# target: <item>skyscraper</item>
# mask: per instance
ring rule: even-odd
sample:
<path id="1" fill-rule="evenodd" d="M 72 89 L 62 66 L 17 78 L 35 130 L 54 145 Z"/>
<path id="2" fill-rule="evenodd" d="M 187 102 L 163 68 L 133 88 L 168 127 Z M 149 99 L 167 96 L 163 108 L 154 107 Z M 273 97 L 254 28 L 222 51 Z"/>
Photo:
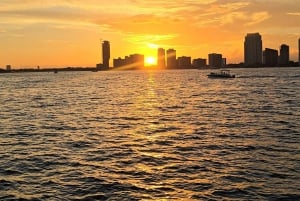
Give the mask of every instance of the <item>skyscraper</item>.
<path id="1" fill-rule="evenodd" d="M 185 56 L 180 56 L 182 57 L 178 57 L 177 60 L 177 64 L 178 68 L 183 69 L 188 69 L 192 67 L 191 62 L 191 57 Z"/>
<path id="2" fill-rule="evenodd" d="M 105 69 L 109 69 L 110 52 L 110 45 L 109 41 L 103 41 L 102 44 L 102 51 L 103 67 Z"/>
<path id="3" fill-rule="evenodd" d="M 165 49 L 161 48 L 158 48 L 158 49 L 157 64 L 159 68 L 165 68 L 166 64 L 165 63 Z"/>
<path id="4" fill-rule="evenodd" d="M 261 64 L 262 64 L 262 39 L 260 34 L 258 33 L 248 33 L 246 37 L 245 36 L 244 47 L 244 60 L 245 66 L 257 66 Z"/>
<path id="5" fill-rule="evenodd" d="M 222 54 L 220 54 L 212 53 L 208 55 L 209 64 L 210 68 L 222 68 L 223 66 L 223 61 Z"/>
<path id="6" fill-rule="evenodd" d="M 289 62 L 289 46 L 284 44 L 283 43 L 280 47 L 279 63 L 280 66 L 288 66 Z"/>
<path id="7" fill-rule="evenodd" d="M 268 48 L 264 48 L 266 49 L 263 52 L 263 64 L 268 67 L 272 67 L 277 66 L 278 62 L 278 50 Z"/>
<path id="8" fill-rule="evenodd" d="M 177 51 L 173 49 L 169 49 L 165 52 L 167 52 L 167 67 L 168 69 L 177 68 L 176 52 Z"/>
<path id="9" fill-rule="evenodd" d="M 196 68 L 200 69 L 201 68 L 206 68 L 207 66 L 207 60 L 202 58 L 196 58 L 198 59 L 194 59 L 192 63 L 193 67 Z"/>

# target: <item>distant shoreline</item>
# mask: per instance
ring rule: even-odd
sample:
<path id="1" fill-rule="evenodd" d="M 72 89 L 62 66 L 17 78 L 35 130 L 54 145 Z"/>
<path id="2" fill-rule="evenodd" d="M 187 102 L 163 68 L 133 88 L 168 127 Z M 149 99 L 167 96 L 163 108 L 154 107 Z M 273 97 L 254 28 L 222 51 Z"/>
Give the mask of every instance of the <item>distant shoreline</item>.
<path id="1" fill-rule="evenodd" d="M 17 73 L 36 72 L 53 72 L 58 73 L 56 72 L 71 71 L 89 71 L 93 72 L 104 71 L 109 71 L 113 70 L 122 71 L 126 71 L 126 68 L 125 70 L 121 68 L 111 68 L 108 70 L 100 70 L 94 67 L 66 67 L 62 68 L 54 68 L 36 69 L 30 68 L 26 69 L 26 68 L 7 70 L 3 69 L 0 69 L 0 73 Z M 221 69 L 226 69 L 226 68 L 230 69 L 239 68 L 281 68 L 296 67 L 300 67 L 300 66 L 295 65 L 285 66 L 274 66 L 270 67 L 262 66 L 256 66 L 246 67 L 242 65 L 234 64 L 230 64 L 225 67 Z M 207 70 L 212 69 L 210 70 L 219 69 L 217 68 L 204 67 L 202 68 L 180 68 L 168 69 L 148 68 L 146 67 L 142 69 L 129 69 L 132 70 L 137 70 L 135 71 L 142 70 L 184 70 L 188 69 L 203 70 Z"/>

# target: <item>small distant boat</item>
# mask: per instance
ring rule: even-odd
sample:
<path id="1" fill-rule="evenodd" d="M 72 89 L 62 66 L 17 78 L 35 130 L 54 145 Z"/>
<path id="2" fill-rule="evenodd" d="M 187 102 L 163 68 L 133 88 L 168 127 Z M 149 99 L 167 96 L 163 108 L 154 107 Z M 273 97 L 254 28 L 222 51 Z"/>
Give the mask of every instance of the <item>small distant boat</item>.
<path id="1" fill-rule="evenodd" d="M 55 75 L 57 73 L 59 72 L 56 70 L 54 70 Z"/>
<path id="2" fill-rule="evenodd" d="M 222 70 L 219 72 L 212 72 L 206 76 L 210 77 L 208 78 L 235 78 L 235 75 L 230 73 L 230 71 L 228 70 Z"/>

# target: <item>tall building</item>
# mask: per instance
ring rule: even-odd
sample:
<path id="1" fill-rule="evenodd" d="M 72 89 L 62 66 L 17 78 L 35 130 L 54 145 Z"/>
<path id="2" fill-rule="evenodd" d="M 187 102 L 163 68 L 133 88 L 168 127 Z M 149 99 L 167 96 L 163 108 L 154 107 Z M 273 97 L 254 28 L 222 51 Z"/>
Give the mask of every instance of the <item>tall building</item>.
<path id="1" fill-rule="evenodd" d="M 263 64 L 268 67 L 272 67 L 277 66 L 278 62 L 278 50 L 267 48 L 263 51 Z"/>
<path id="2" fill-rule="evenodd" d="M 125 56 L 125 58 L 118 58 L 113 60 L 114 69 L 115 68 L 122 68 L 122 70 L 139 70 L 144 68 L 144 55 L 140 54 L 132 54 L 128 56 Z"/>
<path id="3" fill-rule="evenodd" d="M 159 68 L 165 68 L 166 64 L 165 63 L 165 49 L 161 48 L 158 48 L 158 49 L 157 64 Z"/>
<path id="4" fill-rule="evenodd" d="M 227 66 L 227 59 L 226 58 L 222 58 L 222 66 L 223 68 Z"/>
<path id="5" fill-rule="evenodd" d="M 11 65 L 6 65 L 6 71 L 11 71 L 12 67 L 11 69 Z"/>
<path id="6" fill-rule="evenodd" d="M 188 69 L 192 67 L 191 61 L 191 57 L 183 56 L 182 57 L 178 57 L 177 62 L 178 67 L 177 65 L 177 67 L 181 69 Z"/>
<path id="7" fill-rule="evenodd" d="M 109 41 L 103 41 L 102 44 L 102 50 L 103 68 L 105 69 L 109 69 L 110 52 L 110 45 Z"/>
<path id="8" fill-rule="evenodd" d="M 167 55 L 167 67 L 168 69 L 172 69 L 177 68 L 176 52 L 177 51 L 173 49 L 169 49 L 166 51 Z"/>
<path id="9" fill-rule="evenodd" d="M 198 58 L 196 59 L 194 59 L 193 62 L 193 67 L 196 68 L 206 68 L 207 66 L 206 62 L 208 61 L 206 59 Z"/>
<path id="10" fill-rule="evenodd" d="M 245 66 L 258 66 L 262 64 L 262 39 L 260 34 L 258 33 L 248 33 L 246 37 L 245 36 L 244 47 L 244 60 Z"/>
<path id="11" fill-rule="evenodd" d="M 113 67 L 116 68 L 122 67 L 126 65 L 126 60 L 121 58 L 120 56 L 119 58 L 115 59 L 113 59 Z"/>
<path id="12" fill-rule="evenodd" d="M 299 67 L 300 65 L 300 37 L 298 40 L 298 52 L 299 56 L 298 54 L 299 59 L 298 57 Z"/>
<path id="13" fill-rule="evenodd" d="M 129 63 L 127 65 L 131 66 L 131 68 L 135 70 L 142 69 L 144 68 L 144 55 L 140 54 L 133 54 L 129 56 Z"/>
<path id="14" fill-rule="evenodd" d="M 208 55 L 209 65 L 210 68 L 222 68 L 223 66 L 223 61 L 222 54 L 220 54 L 212 53 Z"/>
<path id="15" fill-rule="evenodd" d="M 288 66 L 289 64 L 289 46 L 284 44 L 283 43 L 280 47 L 279 65 L 282 66 Z"/>

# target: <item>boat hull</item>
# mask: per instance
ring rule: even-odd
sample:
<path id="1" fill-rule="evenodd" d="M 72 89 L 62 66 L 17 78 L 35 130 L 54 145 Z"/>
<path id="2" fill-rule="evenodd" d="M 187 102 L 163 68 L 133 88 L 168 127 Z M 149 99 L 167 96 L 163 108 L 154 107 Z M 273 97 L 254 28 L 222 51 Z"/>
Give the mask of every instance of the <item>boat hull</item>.
<path id="1" fill-rule="evenodd" d="M 235 75 L 233 74 L 231 74 L 230 75 L 229 70 L 221 70 L 223 71 L 216 73 L 217 72 L 212 72 L 206 76 L 210 77 L 208 78 L 223 78 L 221 79 L 235 78 Z"/>
<path id="2" fill-rule="evenodd" d="M 235 75 L 225 75 L 227 76 L 223 75 L 216 75 L 208 74 L 207 76 L 210 78 L 215 78 L 226 79 L 230 79 L 235 78 Z"/>

